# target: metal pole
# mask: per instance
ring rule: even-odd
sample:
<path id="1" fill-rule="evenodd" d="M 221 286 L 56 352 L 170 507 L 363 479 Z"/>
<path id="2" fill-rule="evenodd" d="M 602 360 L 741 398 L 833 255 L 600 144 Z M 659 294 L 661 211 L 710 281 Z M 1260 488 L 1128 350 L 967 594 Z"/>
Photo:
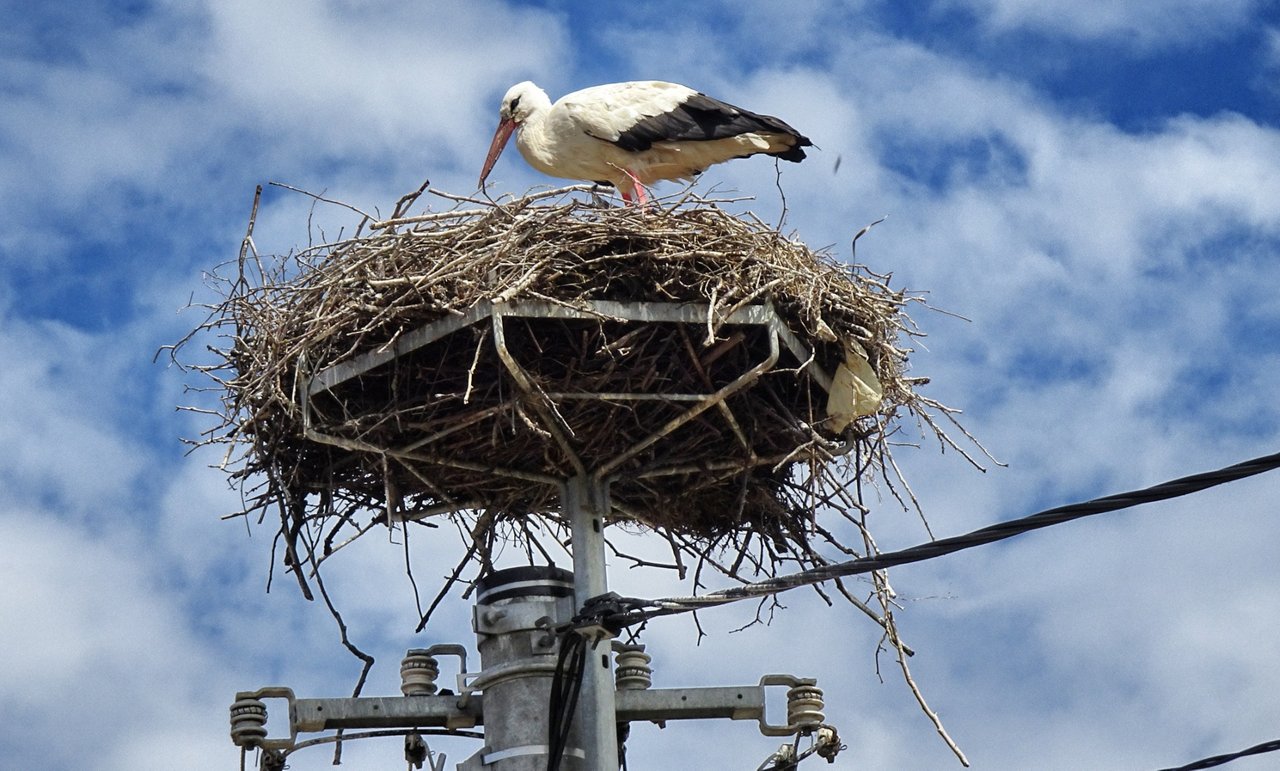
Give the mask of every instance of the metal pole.
<path id="1" fill-rule="evenodd" d="M 607 592 L 607 579 L 605 562 L 604 515 L 608 509 L 607 482 L 583 474 L 566 481 L 563 508 L 571 524 L 573 561 L 575 582 L 574 595 L 577 608 L 581 610 L 587 600 Z M 614 681 L 608 640 L 602 638 L 589 653 L 575 721 L 578 726 L 582 746 L 588 755 L 586 767 L 597 771 L 610 771 L 618 768 L 618 753 Z"/>
<path id="2" fill-rule="evenodd" d="M 482 668 L 470 683 L 470 687 L 482 692 L 485 747 L 459 766 L 459 771 L 546 771 L 549 746 L 547 714 L 557 658 L 554 629 L 557 624 L 568 621 L 573 617 L 572 574 L 562 569 L 543 566 L 525 566 L 492 572 L 477 581 L 478 593 L 474 619 Z M 576 746 L 567 747 L 564 769 L 581 769 L 582 750 Z M 576 737 L 570 736 L 570 745 L 577 745 Z"/>

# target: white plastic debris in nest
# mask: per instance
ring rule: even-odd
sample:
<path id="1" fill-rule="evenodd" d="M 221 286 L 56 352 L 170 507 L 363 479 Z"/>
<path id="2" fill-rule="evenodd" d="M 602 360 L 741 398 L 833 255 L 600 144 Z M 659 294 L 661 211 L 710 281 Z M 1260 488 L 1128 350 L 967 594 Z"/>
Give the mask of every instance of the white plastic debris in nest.
<path id="1" fill-rule="evenodd" d="M 883 398 L 883 388 L 860 345 L 853 343 L 853 348 L 846 344 L 844 361 L 836 368 L 827 403 L 827 426 L 832 432 L 841 433 L 855 419 L 876 413 Z"/>

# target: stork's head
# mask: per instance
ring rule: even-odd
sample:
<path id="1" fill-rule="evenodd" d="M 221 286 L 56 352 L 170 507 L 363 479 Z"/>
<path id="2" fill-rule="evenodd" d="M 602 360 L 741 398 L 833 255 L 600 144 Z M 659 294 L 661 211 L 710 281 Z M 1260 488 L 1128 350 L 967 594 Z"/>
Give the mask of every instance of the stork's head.
<path id="1" fill-rule="evenodd" d="M 550 107 L 550 100 L 544 91 L 530 81 L 525 81 L 511 87 L 503 97 L 500 110 L 500 121 L 494 136 L 480 176 L 479 186 L 483 187 L 485 180 L 505 147 L 513 131 L 520 127 L 536 112 Z"/>

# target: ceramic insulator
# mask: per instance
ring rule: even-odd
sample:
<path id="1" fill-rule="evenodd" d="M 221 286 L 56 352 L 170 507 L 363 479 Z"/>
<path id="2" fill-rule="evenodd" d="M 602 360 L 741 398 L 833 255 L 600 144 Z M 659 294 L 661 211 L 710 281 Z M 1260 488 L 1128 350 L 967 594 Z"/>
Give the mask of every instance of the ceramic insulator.
<path id="1" fill-rule="evenodd" d="M 823 691 L 814 685 L 798 685 L 788 689 L 787 700 L 788 725 L 803 732 L 812 731 L 825 721 Z"/>
<path id="2" fill-rule="evenodd" d="M 652 668 L 648 665 L 652 657 L 641 649 L 620 650 L 616 654 L 616 662 L 615 681 L 617 689 L 649 689 L 652 684 Z"/>
<path id="3" fill-rule="evenodd" d="M 439 674 L 439 666 L 437 660 L 423 649 L 410 649 L 402 661 L 400 672 L 402 680 L 401 690 L 405 696 L 424 695 L 433 695 L 437 690 L 435 683 Z"/>
<path id="4" fill-rule="evenodd" d="M 239 694 L 237 700 L 230 706 L 231 738 L 236 746 L 252 749 L 268 736 L 265 724 L 267 717 L 265 704 L 259 699 Z"/>

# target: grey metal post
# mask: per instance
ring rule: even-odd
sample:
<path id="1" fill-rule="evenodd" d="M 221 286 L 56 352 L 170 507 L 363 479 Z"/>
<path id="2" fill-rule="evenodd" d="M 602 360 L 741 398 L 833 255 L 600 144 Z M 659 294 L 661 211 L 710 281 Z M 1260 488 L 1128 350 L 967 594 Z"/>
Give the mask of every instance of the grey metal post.
<path id="1" fill-rule="evenodd" d="M 565 486 L 563 509 L 571 523 L 573 560 L 575 581 L 574 597 L 577 608 L 581 609 L 587 600 L 607 592 L 604 532 L 604 515 L 608 509 L 607 482 L 582 475 L 568 480 Z M 579 730 L 583 749 L 587 752 L 587 767 L 599 771 L 618 769 L 618 749 L 616 727 L 616 703 L 609 642 L 603 639 L 589 652 L 575 721 Z"/>
<path id="2" fill-rule="evenodd" d="M 571 573 L 555 567 L 527 566 L 496 571 L 479 579 L 474 621 L 482 668 L 469 687 L 483 692 L 485 747 L 458 767 L 465 771 L 546 771 L 548 743 L 548 707 L 557 658 L 555 625 L 569 621 L 574 616 Z M 582 764 L 580 741 L 573 733 L 561 765 L 566 771 L 588 768 Z"/>

